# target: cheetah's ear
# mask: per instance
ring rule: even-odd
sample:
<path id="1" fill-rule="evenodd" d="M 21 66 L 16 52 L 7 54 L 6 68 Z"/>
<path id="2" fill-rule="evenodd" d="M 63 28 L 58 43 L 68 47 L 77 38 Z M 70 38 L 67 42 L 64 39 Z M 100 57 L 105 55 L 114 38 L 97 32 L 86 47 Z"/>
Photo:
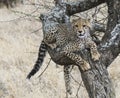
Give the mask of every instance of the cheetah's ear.
<path id="1" fill-rule="evenodd" d="M 44 19 L 44 14 L 40 14 L 39 20 L 40 19 L 42 22 Z"/>

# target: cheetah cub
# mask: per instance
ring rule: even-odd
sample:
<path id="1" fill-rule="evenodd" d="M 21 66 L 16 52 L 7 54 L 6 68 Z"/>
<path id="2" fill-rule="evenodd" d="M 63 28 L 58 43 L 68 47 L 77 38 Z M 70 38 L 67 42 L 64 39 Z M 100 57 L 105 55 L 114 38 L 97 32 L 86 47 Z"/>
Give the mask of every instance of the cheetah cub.
<path id="1" fill-rule="evenodd" d="M 46 44 L 52 48 L 51 44 L 52 45 L 55 44 L 55 48 L 57 51 L 58 52 L 62 55 L 72 60 L 70 61 L 73 61 L 74 65 L 80 66 L 81 70 L 85 71 L 91 68 L 90 67 L 90 66 L 88 62 L 81 57 L 81 55 L 76 53 L 76 52 L 86 49 L 90 49 L 91 54 L 92 58 L 94 61 L 99 60 L 100 54 L 98 53 L 96 44 L 92 40 L 90 33 L 90 27 L 86 25 L 80 24 L 82 25 L 77 25 L 79 26 L 83 29 L 81 29 L 81 32 L 78 28 L 74 28 L 74 27 L 71 23 L 64 23 L 58 24 L 60 23 L 55 24 L 49 23 L 51 24 L 44 23 L 43 26 L 43 33 L 44 37 L 43 39 L 45 43 Z M 75 27 L 76 27 L 77 27 L 76 25 L 77 23 L 79 24 L 78 20 L 77 22 L 75 25 Z"/>
<path id="2" fill-rule="evenodd" d="M 91 24 L 90 20 L 80 18 L 76 20 L 75 19 L 72 23 L 73 27 L 74 28 L 76 32 L 78 37 L 81 39 L 85 39 L 86 41 L 86 43 L 89 47 L 90 45 L 92 59 L 95 60 L 93 61 L 99 60 L 100 56 L 99 52 L 97 50 L 97 46 L 96 45 L 92 40 L 92 38 L 90 34 L 92 28 L 92 24 Z"/>

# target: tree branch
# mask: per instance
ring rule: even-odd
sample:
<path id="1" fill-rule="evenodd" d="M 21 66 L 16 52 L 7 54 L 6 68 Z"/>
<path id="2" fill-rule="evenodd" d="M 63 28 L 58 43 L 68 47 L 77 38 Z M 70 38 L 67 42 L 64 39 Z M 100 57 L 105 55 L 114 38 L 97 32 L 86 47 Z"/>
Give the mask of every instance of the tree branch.
<path id="1" fill-rule="evenodd" d="M 85 0 L 81 1 L 75 2 L 68 3 L 70 2 L 66 3 L 66 7 L 67 13 L 69 16 L 74 14 L 88 10 L 97 6 L 103 3 L 105 3 L 106 0 Z"/>
<path id="2" fill-rule="evenodd" d="M 108 47 L 113 46 L 113 45 L 118 46 L 120 43 L 120 24 L 117 24 L 115 28 L 113 30 L 110 35 L 111 37 L 109 41 L 108 42 Z"/>
<path id="3" fill-rule="evenodd" d="M 120 0 L 105 0 L 107 1 L 108 11 L 108 19 L 107 28 L 104 38 L 103 36 L 103 41 L 107 41 L 107 40 L 110 36 L 110 32 L 112 32 L 112 31 L 117 24 L 120 23 L 120 9 L 119 11 L 120 7 Z"/>
<path id="4" fill-rule="evenodd" d="M 120 52 L 120 24 L 117 24 L 116 26 L 110 34 L 110 36 L 107 40 L 107 41 L 100 44 L 99 49 L 101 53 L 102 62 L 107 66 L 105 67 L 108 67 L 118 55 Z"/>

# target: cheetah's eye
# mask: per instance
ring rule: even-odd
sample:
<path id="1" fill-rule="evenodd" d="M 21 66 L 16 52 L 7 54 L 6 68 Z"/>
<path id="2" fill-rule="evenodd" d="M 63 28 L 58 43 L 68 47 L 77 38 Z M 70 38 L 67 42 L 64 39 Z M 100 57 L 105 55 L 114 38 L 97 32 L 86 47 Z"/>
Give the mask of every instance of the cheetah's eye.
<path id="1" fill-rule="evenodd" d="M 78 27 L 78 25 L 75 25 L 75 27 Z"/>
<path id="2" fill-rule="evenodd" d="M 83 27 L 86 27 L 86 25 L 83 25 Z"/>

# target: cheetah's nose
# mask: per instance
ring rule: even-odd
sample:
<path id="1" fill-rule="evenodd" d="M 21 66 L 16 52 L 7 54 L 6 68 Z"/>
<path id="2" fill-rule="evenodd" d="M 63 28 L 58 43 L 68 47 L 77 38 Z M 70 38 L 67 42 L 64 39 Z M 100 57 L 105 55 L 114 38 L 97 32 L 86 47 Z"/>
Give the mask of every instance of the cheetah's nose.
<path id="1" fill-rule="evenodd" d="M 80 33 L 82 33 L 82 31 L 77 31 Z"/>

